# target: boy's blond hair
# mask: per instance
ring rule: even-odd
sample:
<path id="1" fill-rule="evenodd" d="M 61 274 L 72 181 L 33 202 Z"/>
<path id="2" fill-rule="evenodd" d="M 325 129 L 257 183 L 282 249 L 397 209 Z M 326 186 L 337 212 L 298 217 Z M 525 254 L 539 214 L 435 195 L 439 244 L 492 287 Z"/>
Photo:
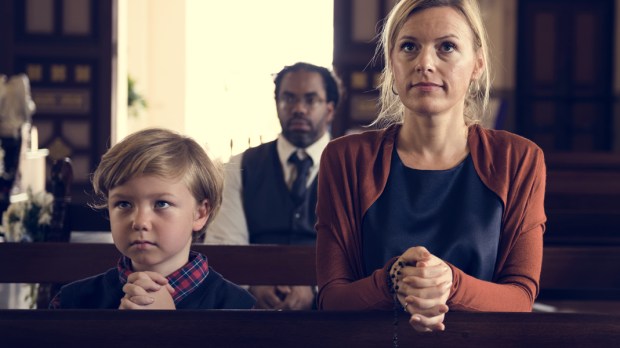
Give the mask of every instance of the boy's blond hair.
<path id="1" fill-rule="evenodd" d="M 109 193 L 111 189 L 141 175 L 153 175 L 168 179 L 181 178 L 198 203 L 207 200 L 210 208 L 209 220 L 200 231 L 194 233 L 194 240 L 198 239 L 206 230 L 207 226 L 214 218 L 222 202 L 223 178 L 221 168 L 212 162 L 202 147 L 192 139 L 169 130 L 157 128 L 143 130 L 133 133 L 111 148 L 103 155 L 100 163 L 92 176 L 93 190 L 100 200 L 92 206 L 102 209 L 107 208 Z"/>

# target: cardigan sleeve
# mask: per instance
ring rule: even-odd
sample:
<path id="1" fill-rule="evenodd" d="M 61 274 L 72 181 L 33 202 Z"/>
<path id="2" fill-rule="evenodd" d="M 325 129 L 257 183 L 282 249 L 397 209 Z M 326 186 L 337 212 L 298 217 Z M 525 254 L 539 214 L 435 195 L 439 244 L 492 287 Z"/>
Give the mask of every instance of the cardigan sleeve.
<path id="1" fill-rule="evenodd" d="M 531 311 L 539 290 L 539 281 L 542 264 L 543 248 L 543 235 L 545 228 L 544 197 L 545 193 L 546 173 L 542 152 L 538 149 L 528 170 L 530 175 L 521 175 L 523 182 L 519 183 L 520 193 L 512 193 L 513 197 L 508 197 L 507 202 L 521 208 L 516 212 L 508 211 L 507 214 L 518 214 L 519 218 L 514 220 L 520 222 L 514 226 L 507 224 L 503 228 L 513 228 L 517 231 L 508 231 L 506 235 L 515 235 L 514 242 L 508 246 L 506 259 L 500 269 L 496 270 L 493 282 L 482 281 L 466 274 L 455 266 L 450 265 L 453 272 L 453 284 L 448 304 L 451 310 L 482 311 L 499 311 L 512 312 Z"/>
<path id="2" fill-rule="evenodd" d="M 330 144 L 323 153 L 319 172 L 317 214 L 317 279 L 319 288 L 318 301 L 318 309 L 337 310 L 354 310 L 387 309 L 392 308 L 393 302 L 387 283 L 387 276 L 391 262 L 381 269 L 374 271 L 369 277 L 362 277 L 360 218 L 359 191 L 355 168 L 347 168 L 347 162 L 354 163 L 351 159 L 352 154 Z"/>

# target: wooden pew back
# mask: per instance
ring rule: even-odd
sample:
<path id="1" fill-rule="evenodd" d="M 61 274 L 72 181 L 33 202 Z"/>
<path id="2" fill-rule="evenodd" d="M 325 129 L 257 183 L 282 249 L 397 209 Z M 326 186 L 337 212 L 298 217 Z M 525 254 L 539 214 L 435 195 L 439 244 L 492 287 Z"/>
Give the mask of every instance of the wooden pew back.
<path id="1" fill-rule="evenodd" d="M 267 311 L 116 311 L 110 310 L 0 311 L 0 333 L 3 345 L 27 347 L 174 347 L 178 346 L 239 347 L 354 347 L 358 348 L 393 347 L 394 317 L 393 312 Z M 613 347 L 620 341 L 620 316 L 583 314 L 513 313 L 477 313 L 449 312 L 445 318 L 446 332 L 418 333 L 408 325 L 408 317 L 401 313 L 398 319 L 398 347 Z"/>
<path id="2" fill-rule="evenodd" d="M 64 283 L 101 273 L 116 265 L 120 254 L 113 244 L 67 243 L 0 243 L 0 283 Z M 206 245 L 193 245 L 192 249 L 207 255 L 210 266 L 230 280 L 239 284 L 256 285 L 282 284 L 299 285 L 307 285 L 316 284 L 314 248 L 305 246 L 285 246 L 263 245 L 242 246 Z"/>
<path id="3" fill-rule="evenodd" d="M 546 211 L 548 218 L 545 240 L 547 244 L 560 245 L 620 245 L 620 158 L 617 154 L 601 153 L 550 153 L 546 155 L 547 169 L 547 181 L 545 203 Z"/>
<path id="4" fill-rule="evenodd" d="M 608 300 L 620 300 L 620 247 L 614 246 L 604 247 L 599 246 L 595 247 L 546 247 L 544 251 L 543 264 L 540 283 L 541 287 L 540 299 L 549 298 L 566 298 Z"/>
<path id="5" fill-rule="evenodd" d="M 0 243 L 0 283 L 65 283 L 97 274 L 115 266 L 120 254 L 112 244 L 52 243 Z M 193 249 L 207 255 L 210 265 L 227 278 L 239 284 L 254 285 L 273 285 L 280 284 L 303 285 L 316 285 L 314 248 L 309 246 L 285 246 L 263 245 L 241 246 L 206 245 L 194 245 Z M 541 297 L 597 298 L 620 299 L 620 247 L 551 247 L 545 247 L 541 280 Z"/>

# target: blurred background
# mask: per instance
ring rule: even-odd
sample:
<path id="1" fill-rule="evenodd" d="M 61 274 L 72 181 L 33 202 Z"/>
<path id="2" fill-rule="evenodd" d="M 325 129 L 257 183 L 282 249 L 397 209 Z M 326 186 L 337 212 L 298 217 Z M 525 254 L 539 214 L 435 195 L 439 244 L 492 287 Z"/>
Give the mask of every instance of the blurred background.
<path id="1" fill-rule="evenodd" d="M 37 131 L 37 148 L 47 149 L 47 179 L 52 160 L 70 157 L 73 165 L 72 204 L 78 212 L 91 197 L 89 177 L 105 150 L 134 130 L 156 126 L 173 129 L 196 138 L 215 159 L 225 163 L 231 155 L 275 138 L 280 128 L 275 111 L 273 73 L 299 60 L 333 68 L 342 79 L 346 95 L 331 128 L 334 138 L 363 128 L 377 116 L 377 80 L 382 68 L 381 60 L 371 63 L 382 22 L 396 0 L 248 0 L 224 1 L 180 0 L 0 0 L 0 75 L 27 74 L 37 109 L 31 120 Z M 484 123 L 487 127 L 510 130 L 533 140 L 544 149 L 549 170 L 547 196 L 549 223 L 575 240 L 584 241 L 583 228 L 599 231 L 586 237 L 601 243 L 615 237 L 620 221 L 619 185 L 620 161 L 620 30 L 620 0 L 479 0 L 491 45 L 493 76 L 492 103 Z M 85 214 L 72 214 L 73 228 L 80 230 L 102 229 Z"/>

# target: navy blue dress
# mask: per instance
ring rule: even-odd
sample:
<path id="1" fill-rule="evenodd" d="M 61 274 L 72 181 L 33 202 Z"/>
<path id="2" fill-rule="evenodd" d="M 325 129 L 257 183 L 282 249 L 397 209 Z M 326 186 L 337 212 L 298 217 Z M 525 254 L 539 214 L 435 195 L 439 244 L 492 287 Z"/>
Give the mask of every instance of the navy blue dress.
<path id="1" fill-rule="evenodd" d="M 382 268 L 389 259 L 402 253 L 412 246 L 424 246 L 434 255 L 454 265 L 468 274 L 482 280 L 492 280 L 497 256 L 503 206 L 500 198 L 483 184 L 475 170 L 471 155 L 455 167 L 447 170 L 417 170 L 405 166 L 394 147 L 389 176 L 384 191 L 369 209 L 363 218 L 362 232 L 365 273 L 367 277 L 377 269 Z"/>

